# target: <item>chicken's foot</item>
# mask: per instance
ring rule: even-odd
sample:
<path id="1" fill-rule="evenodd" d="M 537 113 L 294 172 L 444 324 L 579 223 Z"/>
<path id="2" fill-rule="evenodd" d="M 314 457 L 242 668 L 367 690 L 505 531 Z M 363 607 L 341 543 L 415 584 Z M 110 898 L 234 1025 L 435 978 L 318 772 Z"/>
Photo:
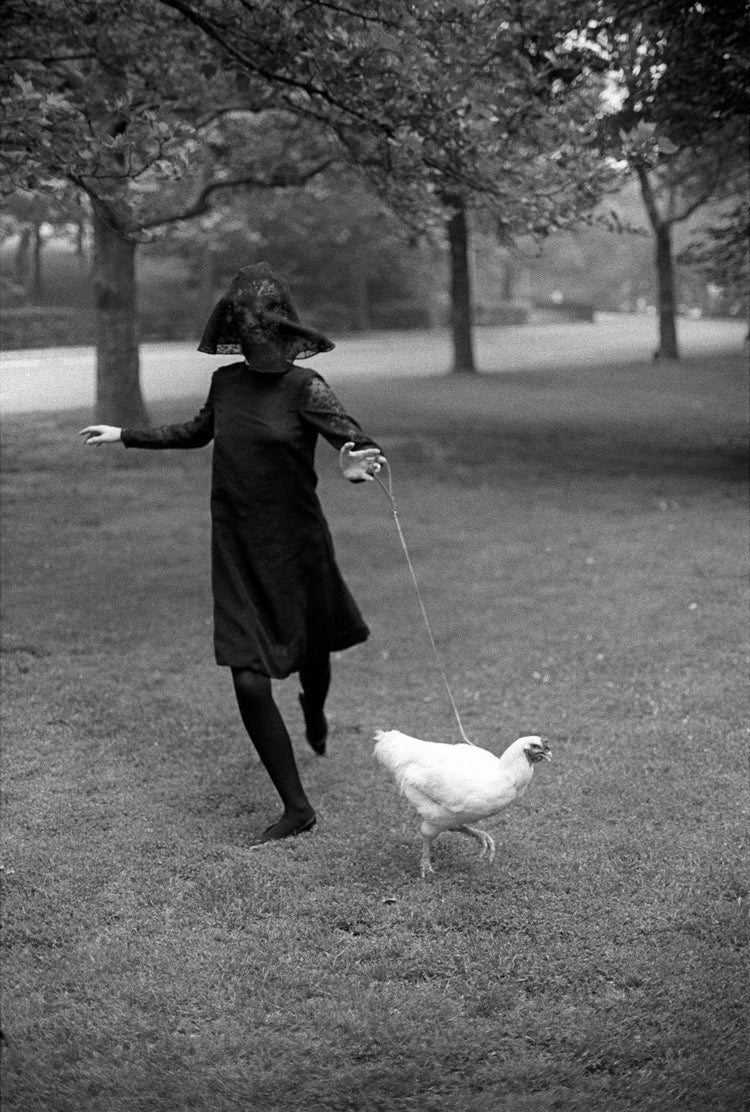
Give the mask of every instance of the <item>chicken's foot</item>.
<path id="1" fill-rule="evenodd" d="M 480 857 L 487 855 L 489 863 L 493 862 L 495 855 L 495 842 L 491 836 L 478 828 L 467 825 L 459 827 L 459 831 L 479 841 L 481 846 Z"/>

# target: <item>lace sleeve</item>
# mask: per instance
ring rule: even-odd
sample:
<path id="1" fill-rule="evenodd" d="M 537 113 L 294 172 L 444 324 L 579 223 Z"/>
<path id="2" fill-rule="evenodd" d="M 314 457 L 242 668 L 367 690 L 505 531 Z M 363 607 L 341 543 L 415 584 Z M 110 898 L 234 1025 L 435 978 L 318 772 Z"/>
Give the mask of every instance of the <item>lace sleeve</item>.
<path id="1" fill-rule="evenodd" d="M 303 386 L 301 409 L 303 418 L 315 427 L 332 446 L 339 450 L 346 442 L 353 442 L 357 449 L 368 447 L 379 447 L 376 442 L 365 434 L 357 422 L 347 414 L 337 397 L 322 377 L 313 372 Z"/>
<path id="2" fill-rule="evenodd" d="M 121 438 L 126 448 L 134 447 L 146 449 L 186 449 L 203 447 L 213 439 L 214 420 L 212 394 L 210 391 L 207 401 L 196 416 L 191 420 L 186 422 L 143 429 L 123 428 Z"/>

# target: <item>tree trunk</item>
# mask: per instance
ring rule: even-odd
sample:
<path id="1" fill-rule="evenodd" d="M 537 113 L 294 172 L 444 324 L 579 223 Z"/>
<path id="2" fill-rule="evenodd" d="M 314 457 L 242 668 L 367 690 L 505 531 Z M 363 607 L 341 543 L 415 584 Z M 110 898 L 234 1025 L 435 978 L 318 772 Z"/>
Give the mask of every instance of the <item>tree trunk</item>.
<path id="1" fill-rule="evenodd" d="M 670 224 L 662 224 L 656 231 L 656 246 L 655 253 L 658 284 L 659 338 L 658 357 L 667 359 L 678 360 L 679 356 L 676 327 L 676 316 L 674 270 L 671 230 Z"/>
<path id="2" fill-rule="evenodd" d="M 85 262 L 85 246 L 86 222 L 84 217 L 80 216 L 76 223 L 76 229 L 75 252 L 76 256 L 81 263 Z"/>
<path id="3" fill-rule="evenodd" d="M 122 426 L 142 426 L 148 423 L 139 380 L 139 356 L 137 334 L 135 265 L 135 242 L 119 230 L 116 218 L 111 209 L 95 202 L 93 209 L 94 252 L 93 265 L 93 282 L 95 297 L 97 332 L 97 358 L 95 420 Z"/>
<path id="4" fill-rule="evenodd" d="M 24 294 L 28 295 L 30 250 L 32 235 L 32 228 L 28 225 L 23 225 L 19 237 L 19 241 L 15 250 L 14 263 L 14 281 L 20 287 Z"/>
<path id="5" fill-rule="evenodd" d="M 509 256 L 506 260 L 503 275 L 501 298 L 505 301 L 510 301 L 513 299 L 515 278 L 515 272 L 512 260 Z"/>
<path id="6" fill-rule="evenodd" d="M 40 223 L 35 223 L 33 231 L 32 272 L 31 287 L 31 299 L 33 303 L 39 305 L 43 303 L 44 297 L 44 288 L 42 262 L 44 240 Z"/>
<path id="7" fill-rule="evenodd" d="M 655 239 L 655 253 L 659 323 L 659 346 L 655 354 L 655 358 L 678 360 L 679 356 L 676 327 L 676 316 L 674 270 L 671 228 L 671 222 L 661 215 L 647 169 L 639 164 L 636 169 L 640 185 L 643 202 L 651 224 Z"/>
<path id="8" fill-rule="evenodd" d="M 472 325 L 471 288 L 469 266 L 469 236 L 465 205 L 461 198 L 454 196 L 446 199 L 453 210 L 448 222 L 448 233 L 450 249 L 451 275 L 451 321 L 454 355 L 453 373 L 474 373 L 476 369 L 473 350 Z"/>

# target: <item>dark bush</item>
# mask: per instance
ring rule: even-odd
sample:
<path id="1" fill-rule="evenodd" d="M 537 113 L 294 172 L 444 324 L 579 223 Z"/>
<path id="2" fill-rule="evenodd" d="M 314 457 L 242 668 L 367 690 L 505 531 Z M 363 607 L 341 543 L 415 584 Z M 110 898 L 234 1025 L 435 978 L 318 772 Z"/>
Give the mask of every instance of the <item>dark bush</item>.
<path id="1" fill-rule="evenodd" d="M 44 306 L 26 306 L 5 309 L 0 317 L 0 347 L 4 351 L 59 346 L 91 345 L 95 343 L 96 335 L 94 312 L 71 308 Z M 169 341 L 197 341 L 202 325 L 195 312 L 183 307 L 178 311 L 173 307 L 141 308 L 139 312 L 139 340 L 148 342 Z"/>
<path id="2" fill-rule="evenodd" d="M 184 302 L 177 308 L 174 304 L 164 305 L 141 306 L 138 313 L 140 337 L 141 341 L 153 342 L 164 341 L 197 341 L 203 328 L 204 320 L 191 306 L 186 306 Z"/>
<path id="3" fill-rule="evenodd" d="M 595 319 L 595 313 L 594 306 L 588 302 L 572 300 L 565 300 L 558 302 L 547 300 L 535 300 L 534 305 L 534 315 L 536 320 L 553 322 L 576 321 L 592 323 Z"/>
<path id="4" fill-rule="evenodd" d="M 42 306 L 25 306 L 5 309 L 0 316 L 0 347 L 4 350 L 65 346 L 86 345 L 93 343 L 95 333 L 93 317 L 90 312 L 73 308 Z"/>
<path id="5" fill-rule="evenodd" d="M 478 325 L 499 326 L 521 325 L 527 323 L 529 318 L 529 310 L 527 305 L 510 301 L 499 301 L 491 304 L 481 304 L 476 307 L 474 313 L 474 323 Z"/>
<path id="6" fill-rule="evenodd" d="M 399 300 L 385 301 L 373 304 L 370 309 L 371 324 L 374 329 L 388 329 L 401 330 L 430 328 L 432 322 L 429 309 L 423 302 L 400 299 Z"/>

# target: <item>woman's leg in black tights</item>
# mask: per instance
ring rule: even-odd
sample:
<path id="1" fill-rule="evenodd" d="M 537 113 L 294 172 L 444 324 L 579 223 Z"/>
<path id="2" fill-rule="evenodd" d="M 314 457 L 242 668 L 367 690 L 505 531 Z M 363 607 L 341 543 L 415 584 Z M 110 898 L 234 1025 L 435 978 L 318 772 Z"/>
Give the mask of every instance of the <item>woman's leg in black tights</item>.
<path id="1" fill-rule="evenodd" d="M 289 734 L 273 697 L 270 678 L 247 669 L 232 668 L 234 687 L 241 716 L 248 734 L 284 805 L 284 816 L 264 833 L 268 840 L 287 836 L 302 827 L 309 828 L 314 822 L 314 811 L 306 795 L 300 779 Z"/>
<path id="2" fill-rule="evenodd" d="M 324 707 L 331 680 L 330 657 L 326 655 L 317 661 L 307 665 L 301 669 L 299 674 L 302 691 L 300 699 L 305 719 L 307 741 L 320 756 L 325 753 L 328 725 L 324 712 Z"/>

